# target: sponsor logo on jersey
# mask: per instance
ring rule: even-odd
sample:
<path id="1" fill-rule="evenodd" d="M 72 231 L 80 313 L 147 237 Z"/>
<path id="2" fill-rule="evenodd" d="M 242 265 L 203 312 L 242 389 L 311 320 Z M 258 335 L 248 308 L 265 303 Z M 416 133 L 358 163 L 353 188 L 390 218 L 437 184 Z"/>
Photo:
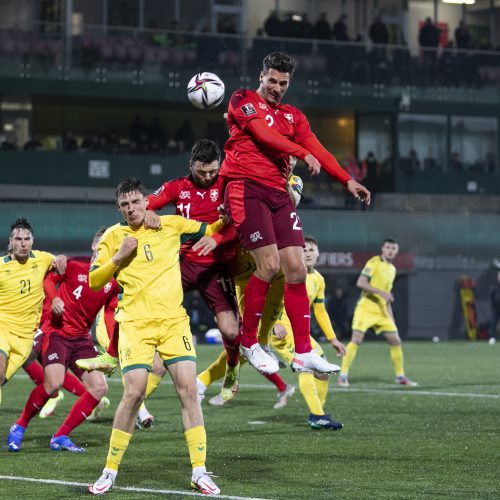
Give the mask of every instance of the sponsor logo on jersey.
<path id="1" fill-rule="evenodd" d="M 216 202 L 218 199 L 219 194 L 219 190 L 217 189 L 211 189 L 210 192 L 210 199 L 212 202 Z"/>
<path id="2" fill-rule="evenodd" d="M 104 287 L 104 292 L 107 293 L 111 290 L 112 286 L 112 284 L 108 282 Z"/>
<path id="3" fill-rule="evenodd" d="M 288 122 L 292 124 L 294 123 L 293 118 L 293 114 L 289 113 L 284 113 L 284 117 L 288 120 Z"/>
<path id="4" fill-rule="evenodd" d="M 59 359 L 58 355 L 57 353 L 53 353 L 53 354 L 48 355 L 48 360 L 50 361 L 54 360 Z"/>
<path id="5" fill-rule="evenodd" d="M 203 201 L 204 199 L 205 194 L 206 196 L 206 192 L 201 192 L 197 191 L 196 194 L 202 198 Z"/>
<path id="6" fill-rule="evenodd" d="M 179 195 L 179 199 L 189 199 L 191 198 L 190 193 L 189 191 L 181 191 Z"/>
<path id="7" fill-rule="evenodd" d="M 253 244 L 259 240 L 263 240 L 263 238 L 258 230 L 250 235 L 250 239 Z"/>
<path id="8" fill-rule="evenodd" d="M 162 186 L 153 192 L 153 196 L 157 196 L 161 194 L 163 192 L 164 188 L 163 184 Z"/>
<path id="9" fill-rule="evenodd" d="M 257 113 L 255 108 L 252 103 L 249 103 L 244 105 L 240 108 L 245 115 L 246 116 L 252 115 Z"/>
<path id="10" fill-rule="evenodd" d="M 87 283 L 87 276 L 88 275 L 80 274 L 78 276 L 78 281 L 81 282 Z"/>

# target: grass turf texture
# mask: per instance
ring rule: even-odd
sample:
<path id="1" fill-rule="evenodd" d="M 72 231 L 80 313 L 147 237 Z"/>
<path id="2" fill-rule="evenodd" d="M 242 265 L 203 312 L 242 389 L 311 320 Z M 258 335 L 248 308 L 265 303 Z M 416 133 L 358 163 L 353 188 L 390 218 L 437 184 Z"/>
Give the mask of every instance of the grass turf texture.
<path id="1" fill-rule="evenodd" d="M 208 468 L 219 476 L 216 480 L 224 495 L 267 498 L 339 498 L 344 499 L 407 498 L 500 498 L 498 468 L 500 463 L 499 396 L 499 346 L 489 346 L 485 343 L 447 342 L 405 342 L 404 347 L 407 375 L 420 383 L 417 388 L 396 387 L 387 344 L 383 341 L 362 344 L 350 375 L 351 389 L 338 389 L 333 375 L 327 402 L 327 412 L 346 426 L 340 431 L 312 431 L 306 423 L 308 412 L 298 390 L 285 409 L 273 410 L 276 394 L 265 379 L 247 366 L 242 369 L 240 393 L 234 401 L 221 408 L 210 407 L 205 401 L 218 392 L 220 386 L 210 388 L 203 404 L 208 437 Z M 18 416 L 33 385 L 22 370 L 3 389 L 3 403 L 0 409 L 0 475 L 40 478 L 90 483 L 99 476 L 105 462 L 113 414 L 121 394 L 121 384 L 115 375 L 110 381 L 111 406 L 100 423 L 85 423 L 71 435 L 75 443 L 88 449 L 81 455 L 49 451 L 49 439 L 63 419 L 75 398 L 68 394 L 54 416 L 43 421 L 36 416 L 27 430 L 21 453 L 8 453 L 6 445 L 8 429 Z M 171 383 L 163 383 L 146 405 L 156 418 L 154 429 L 136 431 L 122 463 L 117 485 L 189 492 L 190 467 L 180 419 L 180 407 Z M 27 483 L 0 479 L 0 498 L 66 498 L 86 495 L 83 488 L 75 486 Z M 219 352 L 219 346 L 198 346 L 199 368 L 205 368 Z M 157 498 L 161 495 L 115 491 L 109 494 L 114 498 Z M 287 382 L 297 383 L 295 374 L 281 370 Z M 334 360 L 332 348 L 324 346 L 330 360 Z M 180 494 L 172 494 L 167 498 L 181 498 Z"/>

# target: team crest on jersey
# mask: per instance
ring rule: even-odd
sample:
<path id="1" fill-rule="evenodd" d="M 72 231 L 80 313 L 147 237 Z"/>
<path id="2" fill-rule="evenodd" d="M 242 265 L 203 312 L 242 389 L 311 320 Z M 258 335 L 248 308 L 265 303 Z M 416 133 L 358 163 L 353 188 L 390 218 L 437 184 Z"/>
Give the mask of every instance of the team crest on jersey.
<path id="1" fill-rule="evenodd" d="M 267 111 L 268 109 L 267 105 L 261 102 L 259 102 L 259 105 L 258 103 L 260 109 L 265 110 Z"/>
<path id="2" fill-rule="evenodd" d="M 288 122 L 292 124 L 294 123 L 293 118 L 293 114 L 289 113 L 284 113 L 284 117 L 288 120 Z"/>
<path id="3" fill-rule="evenodd" d="M 252 103 L 249 103 L 244 105 L 240 108 L 245 115 L 246 116 L 252 115 L 257 113 Z"/>
<path id="4" fill-rule="evenodd" d="M 190 199 L 190 192 L 188 191 L 181 191 L 179 195 L 179 199 Z"/>
<path id="5" fill-rule="evenodd" d="M 87 283 L 87 275 L 81 274 L 79 274 L 77 279 L 78 279 L 79 282 L 82 282 Z"/>
<path id="6" fill-rule="evenodd" d="M 163 192 L 164 188 L 163 184 L 162 186 L 155 191 L 153 193 L 154 196 L 158 196 L 159 195 Z"/>
<path id="7" fill-rule="evenodd" d="M 217 189 L 211 189 L 210 192 L 210 199 L 212 202 L 216 202 L 218 199 L 219 194 L 219 190 Z"/>
<path id="8" fill-rule="evenodd" d="M 111 289 L 112 288 L 112 284 L 108 282 L 104 287 L 104 293 L 108 293 Z"/>

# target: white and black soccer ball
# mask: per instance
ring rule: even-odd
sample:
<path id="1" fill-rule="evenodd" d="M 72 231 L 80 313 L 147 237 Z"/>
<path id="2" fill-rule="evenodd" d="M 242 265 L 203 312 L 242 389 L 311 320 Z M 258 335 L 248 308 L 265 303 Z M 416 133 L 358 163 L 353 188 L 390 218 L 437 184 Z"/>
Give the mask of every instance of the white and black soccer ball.
<path id="1" fill-rule="evenodd" d="M 196 107 L 203 110 L 216 108 L 223 100 L 225 92 L 225 86 L 223 82 L 216 74 L 209 72 L 202 72 L 193 76 L 189 82 L 187 88 L 187 95 L 191 103 Z"/>

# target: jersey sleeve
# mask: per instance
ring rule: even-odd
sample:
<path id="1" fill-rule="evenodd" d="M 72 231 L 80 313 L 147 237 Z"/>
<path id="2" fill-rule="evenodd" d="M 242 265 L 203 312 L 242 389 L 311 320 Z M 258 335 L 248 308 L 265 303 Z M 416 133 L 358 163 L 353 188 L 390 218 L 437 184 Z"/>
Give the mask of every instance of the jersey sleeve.
<path id="1" fill-rule="evenodd" d="M 181 244 L 190 241 L 196 241 L 205 235 L 207 224 L 195 220 L 187 219 L 178 215 L 174 215 L 170 216 L 161 216 L 162 225 L 170 225 L 177 231 L 181 238 Z"/>
<path id="2" fill-rule="evenodd" d="M 177 198 L 178 193 L 177 184 L 175 181 L 170 181 L 163 184 L 163 185 L 147 197 L 148 199 L 148 209 L 155 211 L 161 209 L 167 205 L 175 201 Z"/>
<path id="3" fill-rule="evenodd" d="M 92 290 L 100 290 L 104 285 L 110 281 L 118 267 L 113 263 L 112 258 L 118 249 L 115 248 L 113 233 L 108 230 L 101 239 L 98 246 L 97 255 L 90 268 L 89 277 L 89 285 Z"/>
<path id="4" fill-rule="evenodd" d="M 312 132 L 308 121 L 305 115 L 297 109 L 294 109 L 295 113 L 295 132 L 294 141 L 300 144 L 309 137 L 314 136 L 313 132 Z"/>
<path id="5" fill-rule="evenodd" d="M 253 103 L 249 93 L 243 90 L 238 90 L 233 93 L 230 100 L 230 110 L 232 117 L 237 123 L 241 129 L 245 129 L 251 121 L 259 118 L 265 121 L 265 115 L 261 109 Z"/>
<path id="6" fill-rule="evenodd" d="M 58 296 L 57 289 L 57 285 L 64 281 L 65 275 L 59 275 L 54 272 L 49 272 L 46 276 L 43 283 L 44 287 L 45 294 L 48 300 L 51 302 Z"/>
<path id="7" fill-rule="evenodd" d="M 371 259 L 369 260 L 368 260 L 363 269 L 361 272 L 361 276 L 363 276 L 369 280 L 367 281 L 370 281 L 373 275 L 375 264 L 375 262 Z"/>

